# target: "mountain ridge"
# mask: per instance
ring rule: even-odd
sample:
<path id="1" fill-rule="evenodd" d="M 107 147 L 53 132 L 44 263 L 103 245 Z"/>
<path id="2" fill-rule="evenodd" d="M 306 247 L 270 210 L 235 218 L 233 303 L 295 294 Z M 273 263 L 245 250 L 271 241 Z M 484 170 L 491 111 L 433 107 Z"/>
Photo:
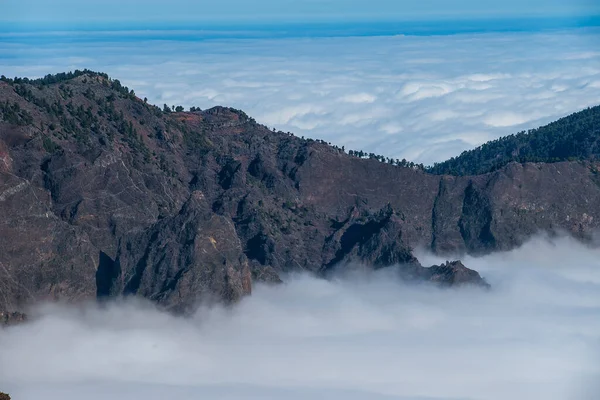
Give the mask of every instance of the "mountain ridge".
<path id="1" fill-rule="evenodd" d="M 474 149 L 463 152 L 460 156 L 452 158 L 428 168 L 428 172 L 439 174 L 464 175 L 474 175 L 496 171 L 511 162 L 542 162 L 546 163 L 564 161 L 589 160 L 598 160 L 600 156 L 600 106 L 594 106 L 566 116 L 539 128 L 521 132 L 490 141 Z"/>
<path id="2" fill-rule="evenodd" d="M 590 240 L 600 220 L 600 189 L 595 161 L 509 164 L 491 173 L 468 177 L 429 174 L 419 168 L 398 166 L 348 155 L 342 149 L 266 128 L 240 110 L 223 107 L 185 112 L 152 106 L 105 74 L 83 71 L 33 80 L 0 78 L 0 212 L 7 217 L 0 223 L 0 235 L 9 239 L 0 243 L 0 309 L 17 309 L 32 301 L 137 295 L 152 299 L 170 310 L 185 311 L 200 297 L 211 297 L 230 303 L 251 292 L 252 282 L 280 282 L 279 274 L 302 271 L 324 276 L 357 263 L 376 269 L 394 266 L 403 279 L 452 283 L 460 276 L 475 284 L 487 286 L 479 275 L 471 275 L 461 263 L 425 269 L 413 255 L 413 248 L 424 247 L 438 254 L 477 254 L 514 248 L 538 232 L 563 230 L 583 240 Z"/>

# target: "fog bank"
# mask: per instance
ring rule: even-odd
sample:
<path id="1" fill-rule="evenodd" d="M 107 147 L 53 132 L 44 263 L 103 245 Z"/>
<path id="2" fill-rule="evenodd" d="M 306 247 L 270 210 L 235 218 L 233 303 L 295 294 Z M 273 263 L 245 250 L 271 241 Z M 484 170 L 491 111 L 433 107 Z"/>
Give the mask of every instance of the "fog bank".
<path id="1" fill-rule="evenodd" d="M 479 270 L 494 288 L 489 292 L 473 288 L 442 290 L 426 285 L 409 286 L 397 281 L 386 271 L 374 275 L 325 281 L 302 275 L 290 277 L 286 284 L 274 287 L 258 286 L 252 295 L 233 308 L 201 308 L 193 318 L 181 319 L 156 311 L 151 305 L 133 302 L 117 303 L 101 309 L 93 304 L 77 307 L 47 305 L 35 310 L 39 317 L 32 323 L 0 331 L 0 390 L 10 393 L 15 400 L 143 399 L 382 399 L 589 400 L 599 398 L 600 366 L 600 252 L 566 238 L 550 241 L 539 238 L 514 251 L 464 260 L 466 266 Z M 421 254 L 424 265 L 440 261 L 431 255 Z"/>

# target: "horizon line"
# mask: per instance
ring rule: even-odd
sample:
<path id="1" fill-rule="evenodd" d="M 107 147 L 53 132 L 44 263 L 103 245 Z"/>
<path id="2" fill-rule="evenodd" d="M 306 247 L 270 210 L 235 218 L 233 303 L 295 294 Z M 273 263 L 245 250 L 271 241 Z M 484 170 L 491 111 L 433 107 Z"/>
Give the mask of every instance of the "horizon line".
<path id="1" fill-rule="evenodd" d="M 292 38 L 346 37 L 406 36 L 445 36 L 461 34 L 510 33 L 527 32 L 540 32 L 593 28 L 600 28 L 600 15 L 577 17 L 528 17 L 506 18 L 501 17 L 481 19 L 465 18 L 418 20 L 401 20 L 397 19 L 330 21 L 267 21 L 260 23 L 253 21 L 241 21 L 181 23 L 140 21 L 136 22 L 107 22 L 82 24 L 36 23 L 7 23 L 0 27 L 0 36 L 16 39 L 42 37 L 46 39 L 51 35 L 62 37 L 82 35 L 76 39 L 105 35 L 116 36 L 121 34 L 120 38 L 156 40 L 263 39 Z"/>

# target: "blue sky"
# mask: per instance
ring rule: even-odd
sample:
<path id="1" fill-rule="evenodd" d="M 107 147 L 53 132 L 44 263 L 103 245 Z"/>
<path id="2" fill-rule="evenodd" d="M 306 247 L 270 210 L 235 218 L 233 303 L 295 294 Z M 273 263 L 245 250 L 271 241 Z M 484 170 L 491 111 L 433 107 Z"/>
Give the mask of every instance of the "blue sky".
<path id="1" fill-rule="evenodd" d="M 202 0 L 198 1 L 176 0 L 146 0 L 142 1 L 124 0 L 84 1 L 78 0 L 0 0 L 2 11 L 0 21 L 16 24 L 48 23 L 66 26 L 90 23 L 105 23 L 124 22 L 141 23 L 210 22 L 214 23 L 244 21 L 253 22 L 302 21 L 395 20 L 403 20 L 451 18 L 471 19 L 497 17 L 509 18 L 538 16 L 547 17 L 568 17 L 600 14 L 600 2 L 593 0 L 505 0 L 501 1 L 481 0 L 253 0 Z"/>

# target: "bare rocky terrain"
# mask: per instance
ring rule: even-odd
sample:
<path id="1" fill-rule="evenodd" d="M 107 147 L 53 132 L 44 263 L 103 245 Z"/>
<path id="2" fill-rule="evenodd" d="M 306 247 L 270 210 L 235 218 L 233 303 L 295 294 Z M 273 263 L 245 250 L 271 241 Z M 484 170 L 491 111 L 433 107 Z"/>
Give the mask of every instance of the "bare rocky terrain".
<path id="1" fill-rule="evenodd" d="M 288 133 L 272 131 L 238 110 L 222 107 L 190 112 L 168 112 L 149 104 L 104 74 L 87 72 L 35 81 L 2 79 L 0 87 L 0 310 L 16 311 L 35 301 L 60 299 L 72 301 L 136 294 L 155 301 L 171 311 L 186 311 L 202 298 L 233 302 L 250 293 L 253 282 L 280 282 L 285 273 L 303 271 L 323 276 L 356 264 L 375 269 L 393 266 L 403 279 L 435 282 L 444 286 L 467 283 L 487 286 L 480 275 L 457 262 L 425 269 L 412 253 L 419 246 L 441 255 L 479 254 L 514 248 L 538 232 L 567 232 L 582 240 L 591 240 L 600 220 L 600 164 L 588 160 L 553 163 L 511 163 L 491 173 L 474 176 L 447 176 L 348 155 L 343 150 L 320 141 L 300 139 Z"/>

